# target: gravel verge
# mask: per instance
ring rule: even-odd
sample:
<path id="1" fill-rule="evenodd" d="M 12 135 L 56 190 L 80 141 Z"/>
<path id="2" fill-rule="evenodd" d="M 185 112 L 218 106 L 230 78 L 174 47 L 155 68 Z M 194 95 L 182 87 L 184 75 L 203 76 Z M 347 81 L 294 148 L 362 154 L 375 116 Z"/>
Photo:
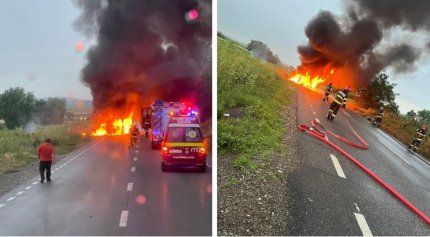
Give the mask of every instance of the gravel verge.
<path id="1" fill-rule="evenodd" d="M 289 174 L 300 167 L 300 162 L 298 158 L 297 143 L 298 134 L 296 112 L 296 97 L 285 111 L 285 124 L 288 131 L 284 138 L 284 142 L 288 149 L 285 158 L 275 154 L 269 159 L 260 159 L 256 158 L 255 160 L 262 168 L 252 173 L 244 174 L 235 169 L 232 163 L 235 157 L 229 156 L 224 156 L 218 157 L 218 169 L 217 173 L 218 189 L 218 205 L 217 209 L 218 219 L 218 235 L 224 236 L 239 235 L 285 235 L 287 232 L 287 225 L 290 218 L 288 211 L 288 188 L 287 183 Z"/>
<path id="2" fill-rule="evenodd" d="M 31 179 L 37 176 L 39 176 L 39 163 L 37 159 L 32 163 L 31 163 L 26 166 L 22 167 L 19 171 L 11 173 L 1 174 L 0 175 L 0 196 L 2 196 L 19 186 Z M 60 155 L 56 156 L 56 163 L 60 162 L 63 158 L 68 156 L 68 154 L 63 154 L 65 155 Z"/>

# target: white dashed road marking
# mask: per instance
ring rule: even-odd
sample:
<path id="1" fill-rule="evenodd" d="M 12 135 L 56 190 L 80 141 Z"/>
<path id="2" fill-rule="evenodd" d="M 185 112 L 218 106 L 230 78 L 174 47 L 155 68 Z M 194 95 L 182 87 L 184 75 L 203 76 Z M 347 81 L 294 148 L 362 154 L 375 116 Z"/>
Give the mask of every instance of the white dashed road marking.
<path id="1" fill-rule="evenodd" d="M 313 111 L 313 114 L 316 115 L 316 113 L 317 112 Z"/>
<path id="2" fill-rule="evenodd" d="M 14 197 L 11 197 L 5 201 L 11 201 L 16 198 Z"/>
<path id="3" fill-rule="evenodd" d="M 138 153 L 138 150 L 135 150 L 135 153 Z"/>
<path id="4" fill-rule="evenodd" d="M 411 164 L 405 159 L 397 152 L 393 149 L 386 143 L 380 139 L 379 138 L 377 139 L 387 147 L 394 153 L 409 165 Z"/>
<path id="5" fill-rule="evenodd" d="M 28 186 L 24 189 L 28 190 L 31 189 L 31 186 Z"/>
<path id="6" fill-rule="evenodd" d="M 127 191 L 132 191 L 133 189 L 133 183 L 128 183 L 127 187 Z"/>
<path id="7" fill-rule="evenodd" d="M 137 157 L 134 157 L 134 161 L 137 161 Z"/>
<path id="8" fill-rule="evenodd" d="M 364 216 L 363 215 L 358 213 L 354 213 L 354 214 L 356 218 L 363 235 L 364 236 L 373 236 L 367 223 Z"/>
<path id="9" fill-rule="evenodd" d="M 128 211 L 124 210 L 126 211 L 122 211 L 121 214 L 120 220 L 119 223 L 119 227 L 126 227 L 127 225 L 128 215 Z"/>
<path id="10" fill-rule="evenodd" d="M 32 184 L 34 185 L 38 183 L 39 182 L 33 182 Z"/>
<path id="11" fill-rule="evenodd" d="M 136 168 L 137 167 L 132 167 L 131 170 L 131 172 L 135 172 Z"/>
<path id="12" fill-rule="evenodd" d="M 0 204 L 0 208 L 1 208 L 6 205 L 4 204 Z"/>
<path id="13" fill-rule="evenodd" d="M 337 173 L 339 177 L 345 178 L 346 180 L 346 177 L 340 164 L 338 160 L 335 155 L 331 154 L 330 155 L 331 158 Z"/>
<path id="14" fill-rule="evenodd" d="M 23 194 L 24 192 L 25 191 L 21 191 L 16 194 L 18 196 Z"/>

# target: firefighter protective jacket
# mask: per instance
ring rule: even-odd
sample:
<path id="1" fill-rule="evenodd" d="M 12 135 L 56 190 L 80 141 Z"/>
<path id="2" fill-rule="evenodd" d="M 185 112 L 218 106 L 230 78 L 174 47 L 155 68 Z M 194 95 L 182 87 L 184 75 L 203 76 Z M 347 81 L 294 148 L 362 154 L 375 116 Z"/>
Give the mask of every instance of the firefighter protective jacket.
<path id="1" fill-rule="evenodd" d="M 328 94 L 332 92 L 333 88 L 332 86 L 327 86 L 325 89 L 325 93 L 329 93 Z"/>
<path id="2" fill-rule="evenodd" d="M 340 105 L 346 104 L 347 96 L 347 94 L 343 91 L 338 91 L 338 92 L 335 97 L 334 102 L 335 102 Z"/>
<path id="3" fill-rule="evenodd" d="M 382 118 L 384 115 L 384 110 L 379 110 L 379 112 L 377 116 L 378 118 Z"/>
<path id="4" fill-rule="evenodd" d="M 416 139 L 420 141 L 422 141 L 422 140 L 425 136 L 426 132 L 426 129 L 422 129 L 421 128 L 417 129 Z"/>

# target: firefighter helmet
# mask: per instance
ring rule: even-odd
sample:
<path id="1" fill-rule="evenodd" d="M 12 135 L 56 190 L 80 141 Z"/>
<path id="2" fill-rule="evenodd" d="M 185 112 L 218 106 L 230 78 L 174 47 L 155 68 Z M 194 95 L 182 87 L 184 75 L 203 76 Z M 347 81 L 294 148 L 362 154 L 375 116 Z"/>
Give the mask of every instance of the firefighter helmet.
<path id="1" fill-rule="evenodd" d="M 351 91 L 351 87 L 349 86 L 347 86 L 344 90 L 344 92 L 349 93 Z"/>

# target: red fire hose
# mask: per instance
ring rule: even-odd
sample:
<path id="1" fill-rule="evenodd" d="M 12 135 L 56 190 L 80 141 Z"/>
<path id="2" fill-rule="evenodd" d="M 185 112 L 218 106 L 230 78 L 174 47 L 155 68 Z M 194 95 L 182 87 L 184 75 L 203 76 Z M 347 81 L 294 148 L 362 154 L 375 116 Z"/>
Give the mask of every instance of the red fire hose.
<path id="1" fill-rule="evenodd" d="M 340 148 L 329 140 L 325 132 L 319 130 L 318 127 L 319 127 L 325 130 L 336 138 L 352 146 L 362 149 L 368 149 L 368 144 L 357 134 L 348 121 L 345 116 L 345 120 L 346 120 L 350 128 L 363 145 L 363 146 L 355 144 L 335 134 L 330 131 L 325 129 L 322 124 L 317 121 L 312 121 L 312 128 L 306 125 L 300 124 L 299 126 L 299 130 L 308 134 L 326 143 L 342 154 L 362 169 L 369 175 L 373 178 L 402 202 L 424 220 L 428 224 L 430 224 L 430 218 L 420 210 L 413 204 L 394 189 L 384 181 L 356 159 Z"/>

